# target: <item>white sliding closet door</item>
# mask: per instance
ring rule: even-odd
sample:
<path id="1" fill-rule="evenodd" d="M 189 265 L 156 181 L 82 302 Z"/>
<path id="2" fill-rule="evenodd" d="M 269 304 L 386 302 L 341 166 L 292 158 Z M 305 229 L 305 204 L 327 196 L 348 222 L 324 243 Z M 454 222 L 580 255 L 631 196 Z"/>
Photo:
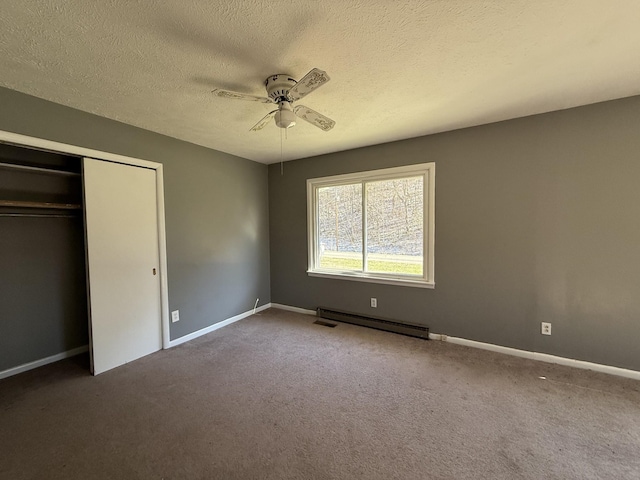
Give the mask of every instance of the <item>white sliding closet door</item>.
<path id="1" fill-rule="evenodd" d="M 91 365 L 93 375 L 98 374 L 162 349 L 161 301 L 159 267 L 159 248 L 156 175 L 156 170 L 85 158 L 84 163 L 84 183 L 89 291 Z"/>

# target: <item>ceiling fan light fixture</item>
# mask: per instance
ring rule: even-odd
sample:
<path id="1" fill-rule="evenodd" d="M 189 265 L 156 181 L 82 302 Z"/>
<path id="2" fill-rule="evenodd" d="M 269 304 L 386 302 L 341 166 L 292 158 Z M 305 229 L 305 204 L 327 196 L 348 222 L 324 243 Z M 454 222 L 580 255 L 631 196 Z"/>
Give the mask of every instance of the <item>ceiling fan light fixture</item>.
<path id="1" fill-rule="evenodd" d="M 296 116 L 292 110 L 290 110 L 291 107 L 287 105 L 288 108 L 283 106 L 275 115 L 275 122 L 278 127 L 283 128 L 289 128 L 293 127 L 296 123 Z"/>

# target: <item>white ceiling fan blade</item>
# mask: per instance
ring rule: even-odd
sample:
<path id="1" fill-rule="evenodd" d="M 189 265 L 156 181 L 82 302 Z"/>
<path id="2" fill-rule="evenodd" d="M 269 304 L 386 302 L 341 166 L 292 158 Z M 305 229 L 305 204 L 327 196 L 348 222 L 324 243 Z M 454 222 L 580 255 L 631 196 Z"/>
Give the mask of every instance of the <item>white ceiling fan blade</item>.
<path id="1" fill-rule="evenodd" d="M 252 95 L 235 92 L 221 89 L 214 89 L 212 92 L 214 95 L 225 98 L 243 100 L 259 102 L 264 103 L 274 103 L 270 98 L 264 97 L 260 97 Z"/>
<path id="2" fill-rule="evenodd" d="M 258 131 L 264 128 L 271 119 L 278 111 L 279 110 L 274 110 L 269 113 L 264 117 L 255 125 L 249 130 L 251 131 Z"/>
<path id="3" fill-rule="evenodd" d="M 321 86 L 330 80 L 330 78 L 325 71 L 314 68 L 308 73 L 290 89 L 289 94 L 291 101 L 294 101 L 302 98 Z"/>
<path id="4" fill-rule="evenodd" d="M 294 113 L 299 117 L 319 128 L 324 131 L 328 131 L 332 129 L 335 125 L 335 121 L 313 110 L 308 107 L 301 105 L 299 105 L 294 108 Z"/>

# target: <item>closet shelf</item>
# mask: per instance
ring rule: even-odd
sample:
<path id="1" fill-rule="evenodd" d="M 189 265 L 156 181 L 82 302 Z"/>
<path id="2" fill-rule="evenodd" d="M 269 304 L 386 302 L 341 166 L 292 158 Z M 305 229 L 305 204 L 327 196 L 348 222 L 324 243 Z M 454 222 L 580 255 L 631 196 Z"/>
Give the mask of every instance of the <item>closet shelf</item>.
<path id="1" fill-rule="evenodd" d="M 61 170 L 38 167 L 29 166 L 9 163 L 4 163 L 0 162 L 0 169 L 9 169 L 22 170 L 35 173 L 54 174 L 70 176 L 79 176 L 80 173 Z"/>
<path id="2" fill-rule="evenodd" d="M 58 203 L 42 202 L 20 201 L 0 200 L 0 207 L 28 208 L 52 209 L 67 210 L 77 210 L 83 207 L 79 204 L 68 204 Z"/>

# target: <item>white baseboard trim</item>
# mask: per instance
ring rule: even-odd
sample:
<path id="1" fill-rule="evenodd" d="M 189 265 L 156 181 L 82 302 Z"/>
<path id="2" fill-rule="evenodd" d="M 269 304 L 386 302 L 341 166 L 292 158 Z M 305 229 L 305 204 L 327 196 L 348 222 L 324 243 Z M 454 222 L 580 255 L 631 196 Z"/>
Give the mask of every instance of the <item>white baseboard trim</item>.
<path id="1" fill-rule="evenodd" d="M 562 365 L 604 373 L 633 379 L 640 380 L 640 371 L 638 371 L 573 359 L 547 354 L 523 350 L 450 336 L 443 334 L 429 333 L 429 339 L 451 343 L 495 352 L 544 362 Z M 283 310 L 310 315 L 316 315 L 315 311 L 287 305 L 275 303 L 271 303 L 259 308 L 258 311 L 268 308 L 277 308 Z M 207 328 L 214 330 L 222 326 L 245 317 L 248 314 L 242 314 L 236 319 L 235 317 Z M 183 337 L 175 341 L 182 340 Z"/>
<path id="2" fill-rule="evenodd" d="M 429 339 L 443 341 L 450 343 L 467 346 L 534 360 L 594 371 L 633 379 L 640 380 L 640 371 L 631 370 L 622 368 L 563 357 L 536 352 L 528 351 L 492 344 L 439 334 L 429 333 Z"/>
<path id="3" fill-rule="evenodd" d="M 316 315 L 316 311 L 314 310 L 309 310 L 282 304 L 274 303 L 272 303 L 271 306 L 273 308 L 277 308 L 283 310 L 290 311 L 303 314 L 312 315 Z"/>
<path id="4" fill-rule="evenodd" d="M 87 344 L 77 348 L 54 355 L 5 370 L 0 372 L 0 379 L 8 377 L 30 370 L 64 359 L 87 352 L 89 348 Z"/>
<path id="5" fill-rule="evenodd" d="M 272 303 L 268 303 L 259 307 L 254 310 L 250 310 L 214 324 L 194 332 L 178 338 L 174 340 L 170 340 L 168 344 L 168 348 L 174 347 L 214 331 L 257 313 L 272 307 Z"/>

